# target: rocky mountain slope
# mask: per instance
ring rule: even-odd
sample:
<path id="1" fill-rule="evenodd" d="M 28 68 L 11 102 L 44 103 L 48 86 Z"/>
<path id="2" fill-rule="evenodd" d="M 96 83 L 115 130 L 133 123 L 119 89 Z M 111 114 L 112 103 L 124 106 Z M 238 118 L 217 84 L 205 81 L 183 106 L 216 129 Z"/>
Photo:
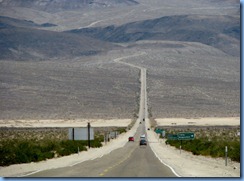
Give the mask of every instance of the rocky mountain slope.
<path id="1" fill-rule="evenodd" d="M 45 59 L 57 57 L 73 57 L 87 55 L 93 55 L 97 53 L 111 49 L 116 46 L 112 44 L 113 42 L 118 43 L 124 43 L 135 42 L 141 40 L 163 40 L 172 41 L 197 42 L 212 46 L 232 56 L 238 57 L 240 54 L 240 18 L 232 16 L 202 15 L 183 15 L 179 16 L 169 16 L 153 19 L 125 24 L 121 26 L 115 26 L 113 25 L 105 27 L 87 28 L 71 30 L 72 31 L 60 32 L 48 31 L 40 30 L 39 28 L 51 26 L 55 26 L 55 24 L 46 23 L 42 24 L 38 24 L 31 21 L 15 19 L 1 16 L 0 18 L 1 52 L 0 59 L 19 59 L 23 60 L 28 59 Z"/>
<path id="2" fill-rule="evenodd" d="M 115 46 L 108 42 L 108 43 L 98 40 L 84 36 L 79 36 L 74 34 L 59 32 L 48 31 L 36 29 L 41 26 L 52 26 L 52 24 L 46 24 L 38 25 L 33 22 L 29 21 L 13 19 L 13 18 L 0 17 L 0 55 L 0 59 L 5 60 L 45 60 L 53 58 L 69 58 L 82 56 L 93 55 L 103 51 L 110 50 L 117 46 Z"/>
<path id="3" fill-rule="evenodd" d="M 238 0 L 183 0 L 137 0 L 137 5 L 133 1 L 105 0 L 83 1 L 90 8 L 70 7 L 69 2 L 79 3 L 74 0 L 66 1 L 66 6 L 58 5 L 51 9 L 52 5 L 35 5 L 35 2 L 65 2 L 65 0 L 55 1 L 40 1 L 8 0 L 0 0 L 0 68 L 0 119 L 63 119 L 96 118 L 135 118 L 138 111 L 138 103 L 140 83 L 139 79 L 140 75 L 139 70 L 122 64 L 118 64 L 114 60 L 118 59 L 147 69 L 149 112 L 154 117 L 219 117 L 239 116 L 240 112 L 240 9 Z M 21 2 L 30 2 L 31 8 Z M 97 3 L 110 3 L 105 6 Z"/>
<path id="4" fill-rule="evenodd" d="M 112 25 L 107 27 L 87 28 L 76 30 L 69 31 L 77 34 L 84 35 L 103 40 L 113 42 L 123 43 L 124 42 L 132 42 L 140 40 L 166 40 L 175 41 L 198 42 L 212 46 L 221 50 L 231 55 L 238 56 L 240 55 L 240 20 L 238 17 L 226 16 L 220 16 L 184 15 L 179 16 L 168 16 L 155 19 L 148 20 L 135 22 L 116 27 Z"/>

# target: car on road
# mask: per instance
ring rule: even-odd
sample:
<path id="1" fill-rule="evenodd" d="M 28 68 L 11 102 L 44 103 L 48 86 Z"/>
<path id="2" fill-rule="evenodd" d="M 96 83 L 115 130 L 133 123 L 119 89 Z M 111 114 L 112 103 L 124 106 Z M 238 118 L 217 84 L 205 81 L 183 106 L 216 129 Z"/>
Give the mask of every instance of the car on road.
<path id="1" fill-rule="evenodd" d="M 140 139 L 145 139 L 146 137 L 146 135 L 144 134 L 140 136 Z"/>
<path id="2" fill-rule="evenodd" d="M 140 140 L 139 146 L 140 144 L 140 146 L 143 145 L 147 145 L 147 141 L 144 139 Z"/>
<path id="3" fill-rule="evenodd" d="M 134 143 L 134 137 L 130 137 L 129 136 L 128 141 L 133 141 Z"/>

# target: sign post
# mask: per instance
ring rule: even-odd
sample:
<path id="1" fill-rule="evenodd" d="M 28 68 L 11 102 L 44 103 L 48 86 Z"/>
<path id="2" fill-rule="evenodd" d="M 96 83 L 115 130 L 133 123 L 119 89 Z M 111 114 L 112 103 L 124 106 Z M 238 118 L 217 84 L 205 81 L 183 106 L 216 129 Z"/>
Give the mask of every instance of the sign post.
<path id="1" fill-rule="evenodd" d="M 225 146 L 225 166 L 227 166 L 227 158 L 228 152 L 228 148 L 229 147 Z"/>
<path id="2" fill-rule="evenodd" d="M 190 132 L 186 132 L 186 133 L 171 134 L 170 133 L 167 137 L 167 139 L 172 140 L 179 140 L 181 141 L 180 148 L 180 153 L 181 155 L 182 144 L 182 140 L 193 140 L 195 138 L 194 133 Z"/>
<path id="3" fill-rule="evenodd" d="M 72 130 L 72 140 L 75 140 L 75 132 L 73 127 Z"/>
<path id="4" fill-rule="evenodd" d="M 90 123 L 88 121 L 88 146 L 90 149 Z"/>

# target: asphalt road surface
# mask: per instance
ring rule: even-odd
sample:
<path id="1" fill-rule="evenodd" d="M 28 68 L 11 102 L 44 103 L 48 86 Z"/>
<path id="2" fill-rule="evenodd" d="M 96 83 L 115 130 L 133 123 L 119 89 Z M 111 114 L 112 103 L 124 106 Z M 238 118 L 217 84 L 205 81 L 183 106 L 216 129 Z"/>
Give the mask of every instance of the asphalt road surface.
<path id="1" fill-rule="evenodd" d="M 162 164 L 156 157 L 149 146 L 140 146 L 139 143 L 140 135 L 145 133 L 145 126 L 143 121 L 138 128 L 135 138 L 135 142 L 129 142 L 123 147 L 119 149 L 114 150 L 109 154 L 97 159 L 86 161 L 79 164 L 73 166 L 54 169 L 42 171 L 28 176 L 29 177 L 176 177 L 169 168 Z"/>
<path id="2" fill-rule="evenodd" d="M 124 147 L 114 150 L 110 153 L 100 158 L 83 162 L 79 164 L 72 166 L 38 172 L 28 176 L 31 177 L 176 177 L 172 171 L 166 166 L 161 163 L 156 157 L 149 145 L 154 143 L 148 143 L 147 147 L 146 145 L 141 146 L 139 145 L 140 135 L 144 134 L 147 135 L 147 130 L 145 122 L 148 121 L 146 81 L 146 69 L 142 67 L 136 66 L 132 64 L 123 62 L 121 60 L 130 58 L 131 57 L 143 55 L 144 53 L 134 55 L 115 59 L 114 61 L 125 65 L 140 69 L 141 73 L 141 91 L 140 102 L 139 117 L 140 123 L 135 135 L 130 135 L 135 137 L 135 142 L 128 142 Z"/>

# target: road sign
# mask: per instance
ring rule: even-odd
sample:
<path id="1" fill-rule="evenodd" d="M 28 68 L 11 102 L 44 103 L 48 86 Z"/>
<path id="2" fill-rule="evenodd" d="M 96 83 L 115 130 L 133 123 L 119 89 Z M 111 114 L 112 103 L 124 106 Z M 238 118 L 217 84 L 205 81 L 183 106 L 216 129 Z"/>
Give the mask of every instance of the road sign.
<path id="1" fill-rule="evenodd" d="M 166 134 L 165 130 L 163 130 L 161 134 L 163 138 L 164 138 Z"/>
<path id="2" fill-rule="evenodd" d="M 168 134 L 167 139 L 170 140 L 178 140 L 178 135 L 176 134 Z"/>
<path id="3" fill-rule="evenodd" d="M 157 129 L 154 131 L 158 134 L 162 134 L 163 130 L 161 129 Z"/>
<path id="4" fill-rule="evenodd" d="M 179 133 L 177 134 L 178 138 L 178 140 L 193 140 L 194 138 L 194 133 L 190 132 L 185 132 L 187 133 Z"/>
<path id="5" fill-rule="evenodd" d="M 69 140 L 88 140 L 88 129 L 86 128 L 69 128 Z M 90 128 L 90 140 L 94 140 L 94 129 L 92 128 Z"/>
<path id="6" fill-rule="evenodd" d="M 167 137 L 167 139 L 172 140 L 193 140 L 195 138 L 194 133 L 188 132 L 184 133 L 172 134 L 169 134 Z"/>

